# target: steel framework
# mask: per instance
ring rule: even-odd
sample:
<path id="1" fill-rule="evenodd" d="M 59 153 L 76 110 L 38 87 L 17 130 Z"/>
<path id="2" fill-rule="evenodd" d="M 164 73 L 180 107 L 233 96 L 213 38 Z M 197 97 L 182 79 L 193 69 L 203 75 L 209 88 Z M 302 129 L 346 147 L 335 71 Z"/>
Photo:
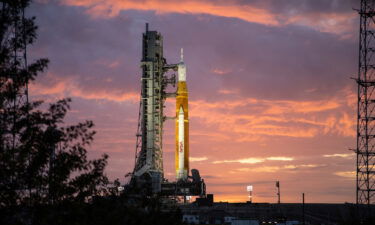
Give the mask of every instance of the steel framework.
<path id="1" fill-rule="evenodd" d="M 151 184 L 150 189 L 152 193 L 159 193 L 161 190 L 161 184 L 164 180 L 162 147 L 163 125 L 165 119 L 163 110 L 165 101 L 168 96 L 166 92 L 166 88 L 168 84 L 175 84 L 175 77 L 168 78 L 165 73 L 170 69 L 174 69 L 173 65 L 167 65 L 166 60 L 163 56 L 163 38 L 161 34 L 156 31 L 149 31 L 146 23 L 146 31 L 143 35 L 143 43 L 141 67 L 142 68 L 141 89 L 141 97 L 138 124 L 136 151 L 136 160 L 133 175 L 137 180 L 138 183 Z"/>
<path id="2" fill-rule="evenodd" d="M 359 11 L 360 19 L 359 44 L 359 60 L 357 84 L 358 84 L 358 99 L 357 134 L 357 138 L 356 159 L 357 163 L 356 178 L 356 203 L 368 205 L 375 203 L 375 59 L 374 55 L 375 51 L 375 12 L 374 10 L 375 0 L 361 0 L 361 7 Z"/>
<path id="3" fill-rule="evenodd" d="M 167 74 L 171 71 L 177 71 L 179 64 L 167 64 L 166 60 L 163 56 L 163 37 L 158 31 L 148 31 L 148 24 L 146 24 L 146 31 L 143 35 L 143 42 L 141 66 L 142 70 L 141 87 L 141 98 L 139 107 L 138 126 L 136 146 L 135 165 L 130 182 L 126 187 L 126 191 L 137 196 L 161 196 L 174 198 L 178 196 L 183 196 L 185 200 L 187 196 L 206 196 L 206 186 L 197 169 L 191 169 L 191 175 L 185 180 L 181 180 L 174 182 L 170 182 L 164 178 L 163 163 L 162 139 L 163 135 L 163 124 L 166 119 L 175 119 L 175 117 L 166 117 L 164 114 L 165 101 L 167 97 L 176 97 L 176 92 L 169 93 L 165 92 L 168 85 L 175 87 L 176 82 L 176 78 L 175 74 Z"/>

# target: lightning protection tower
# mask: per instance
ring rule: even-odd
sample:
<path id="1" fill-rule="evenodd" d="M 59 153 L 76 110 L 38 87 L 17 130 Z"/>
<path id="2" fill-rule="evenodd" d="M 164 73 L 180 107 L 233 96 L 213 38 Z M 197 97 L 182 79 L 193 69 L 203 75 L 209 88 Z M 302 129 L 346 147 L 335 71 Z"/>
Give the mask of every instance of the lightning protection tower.
<path id="1" fill-rule="evenodd" d="M 357 162 L 356 179 L 356 201 L 357 205 L 367 205 L 369 210 L 371 204 L 375 204 L 375 59 L 374 55 L 375 51 L 375 22 L 374 24 L 375 14 L 374 10 L 375 0 L 361 0 L 361 7 L 359 11 L 360 19 L 359 44 L 359 60 L 357 84 L 358 84 L 358 105 L 357 128 L 357 137 L 356 158 Z M 360 212 L 361 215 L 366 212 Z"/>

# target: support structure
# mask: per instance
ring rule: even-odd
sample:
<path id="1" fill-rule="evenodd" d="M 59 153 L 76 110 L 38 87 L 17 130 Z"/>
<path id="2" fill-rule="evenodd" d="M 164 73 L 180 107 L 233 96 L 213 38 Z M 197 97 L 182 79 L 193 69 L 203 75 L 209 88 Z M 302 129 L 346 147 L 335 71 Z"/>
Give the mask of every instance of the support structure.
<path id="1" fill-rule="evenodd" d="M 375 54 L 375 10 L 374 12 L 375 1 L 371 0 L 361 0 L 361 7 L 359 11 L 360 19 L 359 44 L 359 62 L 357 83 L 358 85 L 358 105 L 357 128 L 357 136 L 356 159 L 357 163 L 356 178 L 356 203 L 362 205 L 369 205 L 375 203 Z"/>
<path id="2" fill-rule="evenodd" d="M 278 204 L 280 204 L 281 203 L 280 198 L 281 200 L 280 191 L 280 182 L 278 181 L 276 181 L 276 185 L 278 192 L 277 191 L 278 200 Z"/>
<path id="3" fill-rule="evenodd" d="M 163 180 L 163 168 L 162 141 L 163 125 L 164 119 L 163 114 L 164 104 L 166 97 L 165 91 L 168 80 L 164 73 L 164 67 L 166 64 L 166 60 L 163 56 L 163 37 L 157 31 L 148 31 L 148 24 L 146 24 L 146 31 L 143 35 L 143 43 L 141 67 L 142 68 L 141 89 L 140 114 L 139 116 L 138 127 L 136 153 L 136 163 L 133 174 L 137 178 L 138 182 L 143 183 L 152 184 L 149 188 L 153 194 L 161 191 L 161 184 Z"/>
<path id="4" fill-rule="evenodd" d="M 137 137 L 136 148 L 135 165 L 130 182 L 126 189 L 136 195 L 149 196 L 180 196 L 205 195 L 205 183 L 201 178 L 198 170 L 192 168 L 191 176 L 188 176 L 188 171 L 184 170 L 183 179 L 179 179 L 175 182 L 169 182 L 164 178 L 163 163 L 163 124 L 167 117 L 164 114 L 165 101 L 167 97 L 176 97 L 176 95 L 181 95 L 181 86 L 175 93 L 167 93 L 166 89 L 169 84 L 175 86 L 176 82 L 176 76 L 167 72 L 173 71 L 174 72 L 178 71 L 180 78 L 179 83 L 186 83 L 181 77 L 186 78 L 186 69 L 183 62 L 175 64 L 167 64 L 166 60 L 163 55 L 163 38 L 161 34 L 156 31 L 149 31 L 147 23 L 146 30 L 143 36 L 143 41 L 141 66 L 142 70 L 141 85 L 141 96 L 139 112 Z M 182 123 L 188 119 L 187 110 L 187 102 L 185 102 L 183 110 L 186 112 L 182 114 Z M 188 152 L 186 149 L 186 157 L 181 158 L 188 164 Z M 183 136 L 188 138 L 188 132 L 184 132 Z M 182 168 L 188 170 L 188 165 Z M 188 129 L 188 125 L 183 127 Z M 172 119 L 177 119 L 173 116 Z"/>

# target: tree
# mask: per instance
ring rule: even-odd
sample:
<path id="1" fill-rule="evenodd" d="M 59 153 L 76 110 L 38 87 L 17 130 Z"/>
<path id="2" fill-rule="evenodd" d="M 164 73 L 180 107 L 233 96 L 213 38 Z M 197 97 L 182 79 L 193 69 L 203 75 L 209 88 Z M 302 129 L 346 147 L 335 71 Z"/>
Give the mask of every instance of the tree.
<path id="1" fill-rule="evenodd" d="M 70 99 L 64 99 L 50 105 L 47 111 L 40 110 L 42 101 L 33 102 L 23 101 L 29 82 L 35 79 L 38 74 L 47 68 L 48 59 L 40 59 L 30 64 L 26 65 L 26 47 L 35 41 L 37 28 L 34 22 L 35 18 L 24 18 L 24 9 L 30 4 L 30 0 L 2 0 L 0 15 L 0 146 L 0 208 L 7 208 L 15 206 L 32 206 L 40 204 L 55 204 L 68 201 L 83 202 L 96 195 L 107 185 L 108 180 L 104 173 L 108 156 L 104 154 L 100 159 L 88 160 L 86 148 L 91 144 L 95 133 L 92 129 L 94 125 L 92 121 L 87 121 L 71 126 L 64 126 L 64 119 L 69 109 Z"/>
<path id="2" fill-rule="evenodd" d="M 111 188 L 107 187 L 108 179 L 104 173 L 108 156 L 104 154 L 101 158 L 92 160 L 88 159 L 86 150 L 93 140 L 95 134 L 93 121 L 86 121 L 70 126 L 64 125 L 64 119 L 69 109 L 70 99 L 64 99 L 49 105 L 48 110 L 41 110 L 42 101 L 30 102 L 25 98 L 28 84 L 35 79 L 38 74 L 46 69 L 48 63 L 48 59 L 40 59 L 30 64 L 26 64 L 26 46 L 32 44 L 36 39 L 36 27 L 33 18 L 24 18 L 24 10 L 29 4 L 31 0 L 1 0 L 0 11 L 0 224 L 96 224 L 180 224 L 180 214 L 172 212 L 168 213 L 163 213 L 155 199 L 144 199 L 134 206 L 134 199 L 127 199 L 127 195 L 120 195 L 118 188 L 121 184 L 116 180 Z M 102 192 L 106 196 L 100 198 Z"/>

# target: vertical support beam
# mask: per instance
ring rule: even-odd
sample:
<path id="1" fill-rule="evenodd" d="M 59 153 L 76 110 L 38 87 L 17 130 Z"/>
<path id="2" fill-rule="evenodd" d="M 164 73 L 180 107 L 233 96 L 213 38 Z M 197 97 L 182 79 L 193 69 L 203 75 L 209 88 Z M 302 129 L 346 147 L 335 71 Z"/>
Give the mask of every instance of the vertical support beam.
<path id="1" fill-rule="evenodd" d="M 278 190 L 277 194 L 278 198 L 278 204 L 280 204 L 281 203 L 280 198 L 281 200 L 280 191 L 280 182 L 278 181 L 276 181 L 276 186 Z"/>
<path id="2" fill-rule="evenodd" d="M 162 142 L 164 117 L 164 105 L 166 98 L 166 85 L 172 82 L 167 77 L 165 68 L 166 60 L 163 56 L 163 38 L 161 34 L 156 31 L 150 31 L 147 23 L 146 30 L 143 34 L 142 55 L 141 66 L 142 70 L 141 85 L 141 95 L 136 148 L 136 159 L 133 174 L 134 178 L 141 188 L 146 188 L 148 193 L 156 194 L 161 191 L 161 184 L 164 179 L 163 168 Z"/>
<path id="3" fill-rule="evenodd" d="M 305 193 L 302 193 L 302 224 L 305 225 Z"/>
<path id="4" fill-rule="evenodd" d="M 370 204 L 375 204 L 375 60 L 374 56 L 375 50 L 375 21 L 374 19 L 375 13 L 374 9 L 375 1 L 371 0 L 361 0 L 361 7 L 359 11 L 360 18 L 359 41 L 359 52 L 358 75 L 357 82 L 358 86 L 357 125 L 356 170 L 356 202 L 359 210 L 363 209 L 362 205 L 367 205 L 367 210 L 359 211 L 360 217 L 369 216 Z"/>

